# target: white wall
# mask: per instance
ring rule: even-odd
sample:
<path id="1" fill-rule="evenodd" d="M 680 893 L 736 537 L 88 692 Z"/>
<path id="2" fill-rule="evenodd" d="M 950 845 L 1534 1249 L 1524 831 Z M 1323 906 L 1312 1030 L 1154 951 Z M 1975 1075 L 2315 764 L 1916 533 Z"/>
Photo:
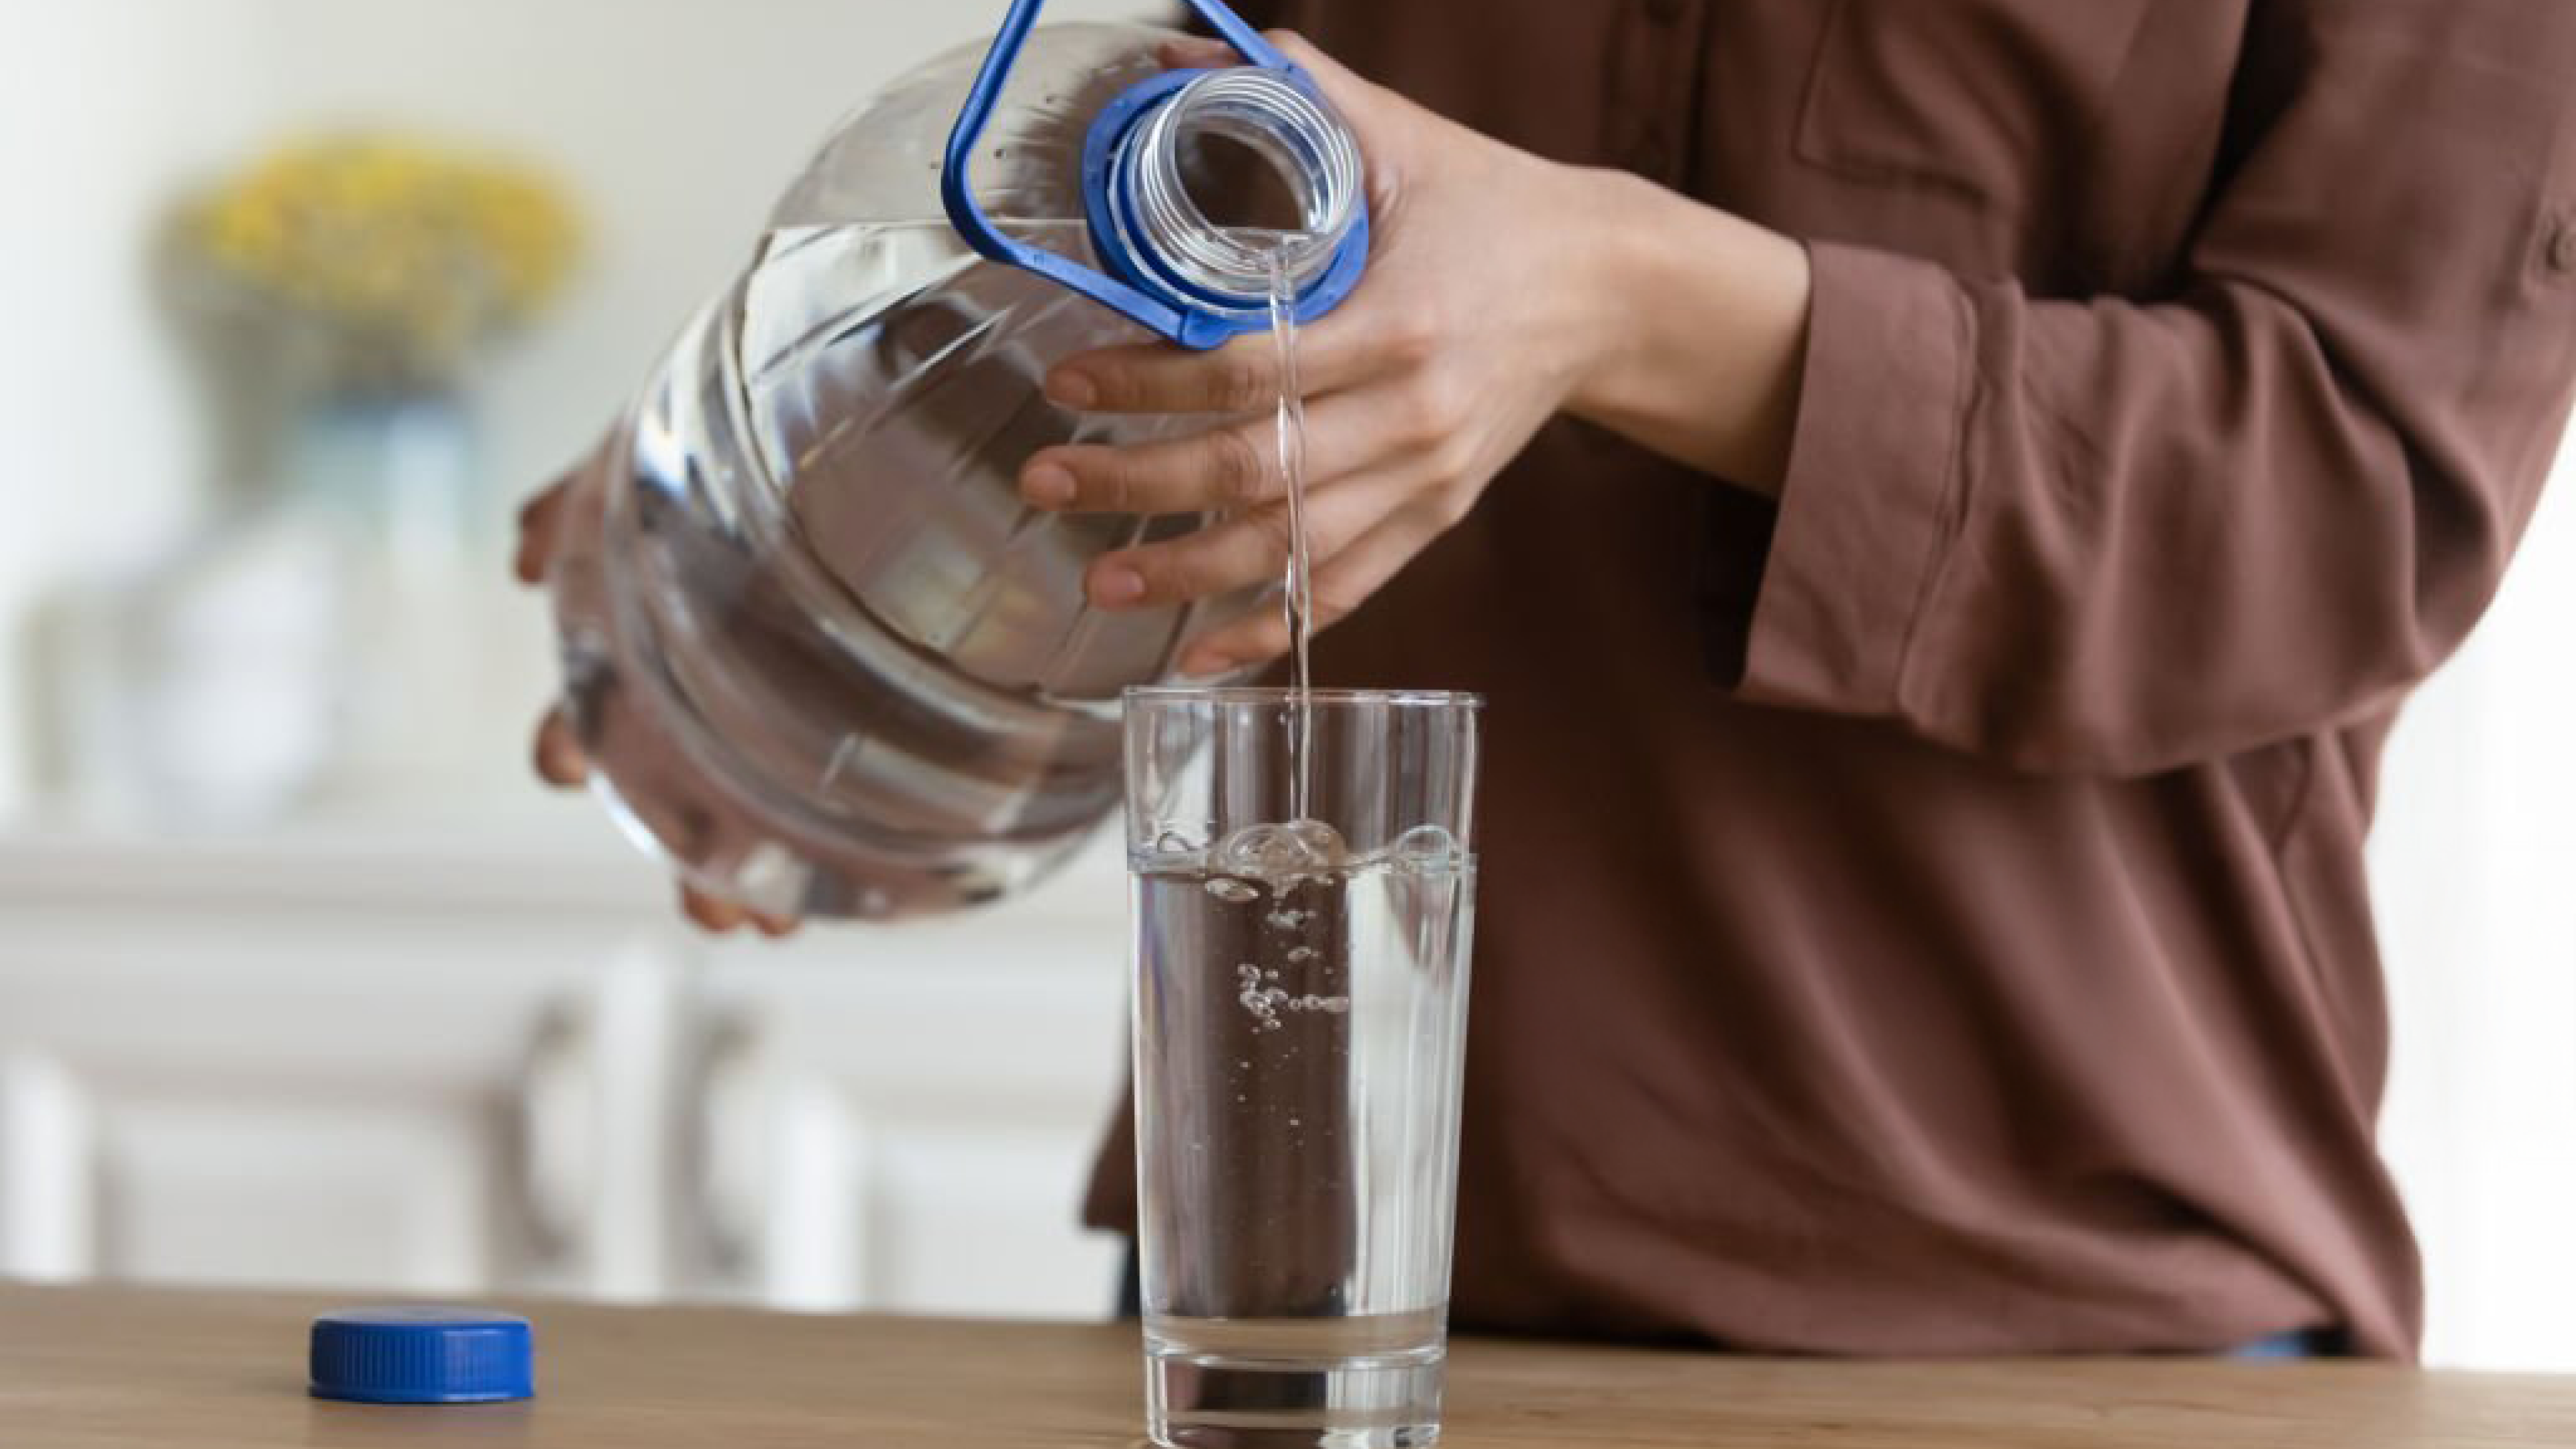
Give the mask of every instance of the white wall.
<path id="1" fill-rule="evenodd" d="M 223 150 L 245 107 L 222 92 L 252 90 L 242 81 L 259 59 L 252 36 L 222 22 L 233 7 L 103 0 L 76 6 L 0 0 L 0 221 L 0 321 L 13 335 L 0 350 L 0 429 L 11 461 L 0 486 L 13 526 L 0 530 L 0 623 L 76 560 L 99 556 L 126 535 L 157 530 L 182 505 L 191 484 L 198 423 L 173 354 L 149 309 L 140 276 L 146 224 L 177 175 Z M 0 708 L 0 803 L 19 782 L 25 719 L 18 708 Z M 0 633 L 0 682 L 15 679 L 14 636 Z"/>
<path id="2" fill-rule="evenodd" d="M 2576 1369 L 2576 1109 L 2576 449 L 2562 460 L 2498 602 L 2464 649 L 2413 701 L 2391 745 L 2371 861 L 2392 993 L 2395 1062 L 2382 1139 L 2408 1196 L 2425 1247 L 2431 1324 L 2425 1352 L 2431 1361 L 2493 1368 Z"/>
<path id="3" fill-rule="evenodd" d="M 509 147 L 554 168 L 577 193 L 592 239 L 579 287 L 554 319 L 496 361 L 479 387 L 486 461 L 511 493 L 536 486 L 593 440 L 680 320 L 744 258 L 765 210 L 835 119 L 876 85 L 936 50 L 990 32 L 1002 0 L 0 0 L 0 372 L 0 431 L 11 461 L 0 482 L 11 523 L 0 532 L 0 627 L 28 600 L 69 574 L 144 553 L 181 526 L 204 484 L 205 421 L 189 375 L 144 286 L 144 249 L 154 221 L 181 190 L 317 123 L 384 123 Z M 23 789 L 23 715 L 0 685 L 0 811 Z M 1161 14 L 1156 0 L 1051 0 L 1049 19 Z M 0 681 L 18 678 L 10 631 L 0 628 Z M 542 648 L 534 625 L 508 647 Z"/>

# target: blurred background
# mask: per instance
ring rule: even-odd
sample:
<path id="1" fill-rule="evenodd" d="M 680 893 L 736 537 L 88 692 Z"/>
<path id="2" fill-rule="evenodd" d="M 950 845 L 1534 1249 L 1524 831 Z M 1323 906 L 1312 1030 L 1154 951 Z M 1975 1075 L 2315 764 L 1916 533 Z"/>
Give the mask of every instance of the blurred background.
<path id="1" fill-rule="evenodd" d="M 526 732 L 551 683 L 543 609 L 505 581 L 511 510 L 594 442 L 672 331 L 745 260 L 766 209 L 834 120 L 878 82 L 993 25 L 1001 0 L 77 0 L 0 0 L 0 419 L 11 526 L 0 530 L 0 1275 L 595 1296 L 1075 1317 L 1105 1314 L 1119 1249 L 1075 1227 L 1075 1201 L 1122 1055 L 1123 885 L 1101 851 L 1034 896 L 958 921 L 766 944 L 705 942 L 678 926 L 661 879 L 585 799 L 548 796 L 525 774 Z M 2495 612 L 2409 712 L 2388 766 L 2375 857 L 2398 1040 L 2385 1139 L 2425 1238 L 2437 1363 L 2576 1369 L 2576 818 L 2576 478 L 2560 477 Z M 1156 4 L 1053 0 L 1050 17 L 1158 15 Z"/>

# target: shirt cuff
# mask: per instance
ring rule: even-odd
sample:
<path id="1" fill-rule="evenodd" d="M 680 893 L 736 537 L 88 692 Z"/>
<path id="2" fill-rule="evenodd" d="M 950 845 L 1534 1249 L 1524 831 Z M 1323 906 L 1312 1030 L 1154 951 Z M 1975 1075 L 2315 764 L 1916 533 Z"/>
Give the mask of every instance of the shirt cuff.
<path id="1" fill-rule="evenodd" d="M 1812 288 L 1801 397 L 1777 522 L 1753 615 L 1739 696 L 1754 703 L 1882 717 L 1897 712 L 1903 666 L 1918 610 L 1935 572 L 1960 462 L 1960 434 L 1972 376 L 1972 314 L 1954 278 L 1934 264 L 1871 250 L 1818 242 L 1810 247 Z"/>

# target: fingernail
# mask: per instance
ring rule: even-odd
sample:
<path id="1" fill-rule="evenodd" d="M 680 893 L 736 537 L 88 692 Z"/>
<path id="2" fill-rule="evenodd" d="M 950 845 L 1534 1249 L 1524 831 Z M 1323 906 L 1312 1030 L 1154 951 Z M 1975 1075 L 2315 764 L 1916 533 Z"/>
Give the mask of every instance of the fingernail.
<path id="1" fill-rule="evenodd" d="M 1101 571 L 1093 578 L 1092 593 L 1095 601 L 1103 606 L 1116 607 L 1136 603 L 1144 597 L 1146 590 L 1145 579 L 1133 568 L 1113 567 Z"/>
<path id="2" fill-rule="evenodd" d="M 1036 506 L 1050 509 L 1063 507 L 1074 499 L 1077 492 L 1077 482 L 1073 475 L 1060 464 L 1049 462 L 1036 464 L 1028 469 L 1022 478 L 1021 491 L 1025 500 Z"/>
<path id="3" fill-rule="evenodd" d="M 1184 659 L 1180 671 L 1184 678 L 1196 680 L 1212 678 L 1226 674 L 1236 668 L 1236 661 L 1225 655 L 1212 653 L 1194 653 Z"/>
<path id="4" fill-rule="evenodd" d="M 1087 409 L 1095 405 L 1098 399 L 1098 388 L 1091 378 L 1081 372 L 1059 372 L 1050 377 L 1045 388 L 1051 400 L 1065 407 L 1076 409 Z"/>

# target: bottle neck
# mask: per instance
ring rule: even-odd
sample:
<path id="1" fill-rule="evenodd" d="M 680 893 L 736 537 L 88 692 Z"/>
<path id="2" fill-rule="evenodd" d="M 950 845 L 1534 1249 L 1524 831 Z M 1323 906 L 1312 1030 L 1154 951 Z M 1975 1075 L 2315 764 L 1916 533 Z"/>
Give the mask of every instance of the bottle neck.
<path id="1" fill-rule="evenodd" d="M 1126 201 L 1127 240 L 1158 273 L 1222 306 L 1251 310 L 1267 307 L 1276 258 L 1300 294 L 1329 270 L 1362 209 L 1362 166 L 1356 142 L 1345 123 L 1325 103 L 1274 70 L 1246 67 L 1208 72 L 1188 83 L 1139 121 L 1116 161 L 1117 181 Z M 1270 168 L 1285 190 L 1293 221 L 1290 226 L 1228 226 L 1211 219 L 1192 187 L 1187 162 L 1210 136 L 1235 143 Z"/>

